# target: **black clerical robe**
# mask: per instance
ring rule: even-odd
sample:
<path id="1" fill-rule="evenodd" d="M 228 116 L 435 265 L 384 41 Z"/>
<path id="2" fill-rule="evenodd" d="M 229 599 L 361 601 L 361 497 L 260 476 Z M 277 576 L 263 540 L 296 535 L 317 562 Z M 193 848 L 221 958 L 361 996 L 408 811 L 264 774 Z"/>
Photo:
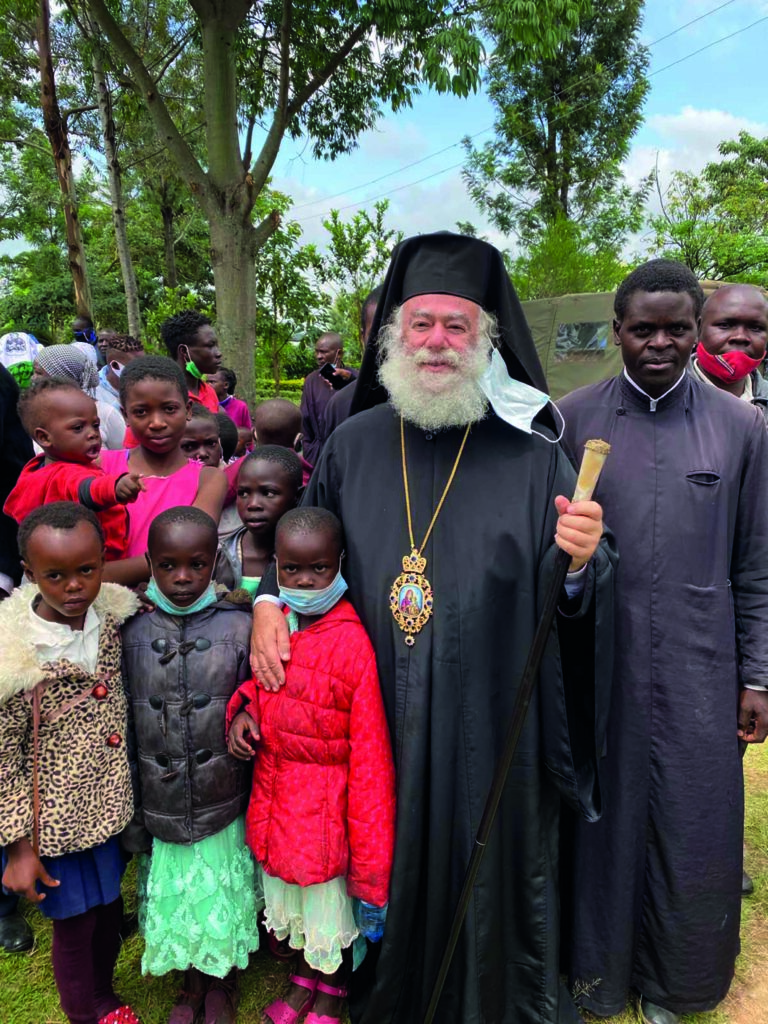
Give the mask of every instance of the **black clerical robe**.
<path id="1" fill-rule="evenodd" d="M 603 780 L 603 818 L 589 829 L 576 822 L 572 853 L 573 908 L 564 921 L 572 983 L 582 994 L 581 1003 L 604 1017 L 623 1010 L 631 987 L 673 1012 L 709 1011 L 726 996 L 738 954 L 742 860 L 743 780 L 737 729 L 739 690 L 744 684 L 768 684 L 768 438 L 760 411 L 686 375 L 678 387 L 654 404 L 623 376 L 578 390 L 558 403 L 566 422 L 564 445 L 575 452 L 589 437 L 600 436 L 613 444 L 597 493 L 620 553 L 616 587 L 616 661 Z"/>
<path id="2" fill-rule="evenodd" d="M 351 379 L 344 387 L 337 391 L 321 376 L 318 368 L 305 378 L 301 400 L 303 451 L 306 459 L 313 467 L 317 462 L 324 443 L 330 431 L 326 431 L 325 422 L 325 415 L 327 407 L 334 395 L 343 393 L 355 384 L 358 371 L 350 369 Z"/>
<path id="3" fill-rule="evenodd" d="M 554 562 L 555 495 L 572 493 L 575 475 L 560 447 L 513 429 L 492 414 L 472 428 L 454 481 L 425 552 L 435 614 L 410 649 L 389 610 L 389 591 L 410 549 L 403 490 L 399 419 L 383 404 L 340 425 L 326 443 L 303 503 L 325 506 L 342 518 L 347 552 L 342 567 L 351 598 L 374 644 L 393 745 L 397 776 L 397 835 L 386 932 L 352 980 L 352 1020 L 366 1024 L 421 1024 L 537 621 L 537 606 Z M 585 590 L 572 617 L 559 616 L 478 881 L 437 1017 L 441 1024 L 552 1024 L 579 1019 L 559 981 L 558 827 L 561 797 L 591 820 L 599 816 L 598 755 L 603 746 L 610 668 L 612 557 L 605 541 L 589 568 Z M 463 430 L 427 432 L 405 426 L 415 543 L 420 544 L 455 461 Z M 594 642 L 607 635 L 605 649 Z"/>

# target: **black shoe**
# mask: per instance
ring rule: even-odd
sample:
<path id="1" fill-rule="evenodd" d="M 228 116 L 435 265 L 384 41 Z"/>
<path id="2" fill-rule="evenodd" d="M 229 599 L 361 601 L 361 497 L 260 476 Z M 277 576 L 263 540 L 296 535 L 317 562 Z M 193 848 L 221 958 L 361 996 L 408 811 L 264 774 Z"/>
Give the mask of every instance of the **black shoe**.
<path id="1" fill-rule="evenodd" d="M 643 1020 L 646 1024 L 679 1024 L 680 1018 L 678 1015 L 660 1006 L 641 996 L 640 1003 L 640 1009 Z"/>
<path id="2" fill-rule="evenodd" d="M 29 952 L 34 946 L 34 935 L 30 926 L 20 913 L 16 912 L 0 918 L 0 948 L 9 953 Z"/>
<path id="3" fill-rule="evenodd" d="M 744 869 L 743 874 L 741 892 L 742 897 L 751 895 L 754 891 L 754 885 L 753 881 L 746 871 Z"/>

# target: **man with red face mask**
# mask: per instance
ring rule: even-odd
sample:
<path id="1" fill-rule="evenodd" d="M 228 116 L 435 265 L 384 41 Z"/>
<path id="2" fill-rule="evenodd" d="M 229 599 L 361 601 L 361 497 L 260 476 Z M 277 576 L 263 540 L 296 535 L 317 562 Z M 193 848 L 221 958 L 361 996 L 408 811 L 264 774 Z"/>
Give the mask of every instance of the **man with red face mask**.
<path id="1" fill-rule="evenodd" d="M 713 385 L 760 409 L 768 427 L 768 384 L 758 367 L 764 362 L 768 337 L 768 301 L 756 286 L 736 284 L 721 286 L 704 304 L 699 322 L 698 344 L 689 366 L 691 373 L 700 380 Z M 742 895 L 749 896 L 754 890 L 753 880 L 744 869 L 742 883 Z"/>
<path id="2" fill-rule="evenodd" d="M 690 364 L 691 373 L 697 378 L 758 407 L 768 423 L 768 385 L 758 368 L 764 362 L 768 337 L 768 302 L 759 288 L 749 285 L 736 284 L 722 286 L 705 302 L 699 322 L 698 345 Z"/>

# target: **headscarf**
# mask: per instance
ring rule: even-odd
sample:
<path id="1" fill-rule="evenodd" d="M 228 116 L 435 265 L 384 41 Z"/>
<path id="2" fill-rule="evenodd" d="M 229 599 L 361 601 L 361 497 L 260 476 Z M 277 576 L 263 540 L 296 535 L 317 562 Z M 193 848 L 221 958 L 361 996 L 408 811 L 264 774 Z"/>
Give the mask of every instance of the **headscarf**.
<path id="1" fill-rule="evenodd" d="M 501 254 L 495 247 L 479 239 L 447 232 L 439 232 L 405 239 L 395 247 L 374 318 L 369 342 L 366 348 L 351 408 L 353 414 L 387 401 L 386 391 L 377 379 L 380 356 L 378 334 L 382 325 L 388 321 L 394 309 L 411 297 L 422 294 L 447 294 L 471 300 L 496 317 L 499 329 L 499 348 L 511 377 L 547 393 L 548 387 L 522 307 L 510 280 Z"/>
<path id="2" fill-rule="evenodd" d="M 98 372 L 96 366 L 85 353 L 81 351 L 77 345 L 73 343 L 54 345 L 41 349 L 35 359 L 35 363 L 49 376 L 62 378 L 74 381 L 82 390 L 93 397 L 99 382 Z"/>
<path id="3" fill-rule="evenodd" d="M 33 373 L 33 363 L 41 346 L 33 335 L 23 332 L 11 332 L 0 337 L 0 361 L 15 378 L 20 388 L 27 388 Z"/>
<path id="4" fill-rule="evenodd" d="M 88 359 L 96 365 L 98 366 L 98 354 L 96 349 L 93 345 L 86 342 L 73 342 L 71 344 L 85 354 Z"/>

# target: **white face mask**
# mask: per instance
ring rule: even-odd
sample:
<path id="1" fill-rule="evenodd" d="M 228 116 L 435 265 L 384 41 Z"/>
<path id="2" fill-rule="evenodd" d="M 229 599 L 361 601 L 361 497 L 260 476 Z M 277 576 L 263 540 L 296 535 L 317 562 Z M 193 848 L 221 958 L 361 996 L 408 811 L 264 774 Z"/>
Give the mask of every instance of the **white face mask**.
<path id="1" fill-rule="evenodd" d="M 503 358 L 498 350 L 494 348 L 489 366 L 478 382 L 481 389 L 488 399 L 496 415 L 514 428 L 529 434 L 535 433 L 550 443 L 556 443 L 561 439 L 564 429 L 564 422 L 561 415 L 553 404 L 562 424 L 560 434 L 557 439 L 552 439 L 532 428 L 532 423 L 536 415 L 550 402 L 548 395 L 525 383 L 511 378 Z"/>

